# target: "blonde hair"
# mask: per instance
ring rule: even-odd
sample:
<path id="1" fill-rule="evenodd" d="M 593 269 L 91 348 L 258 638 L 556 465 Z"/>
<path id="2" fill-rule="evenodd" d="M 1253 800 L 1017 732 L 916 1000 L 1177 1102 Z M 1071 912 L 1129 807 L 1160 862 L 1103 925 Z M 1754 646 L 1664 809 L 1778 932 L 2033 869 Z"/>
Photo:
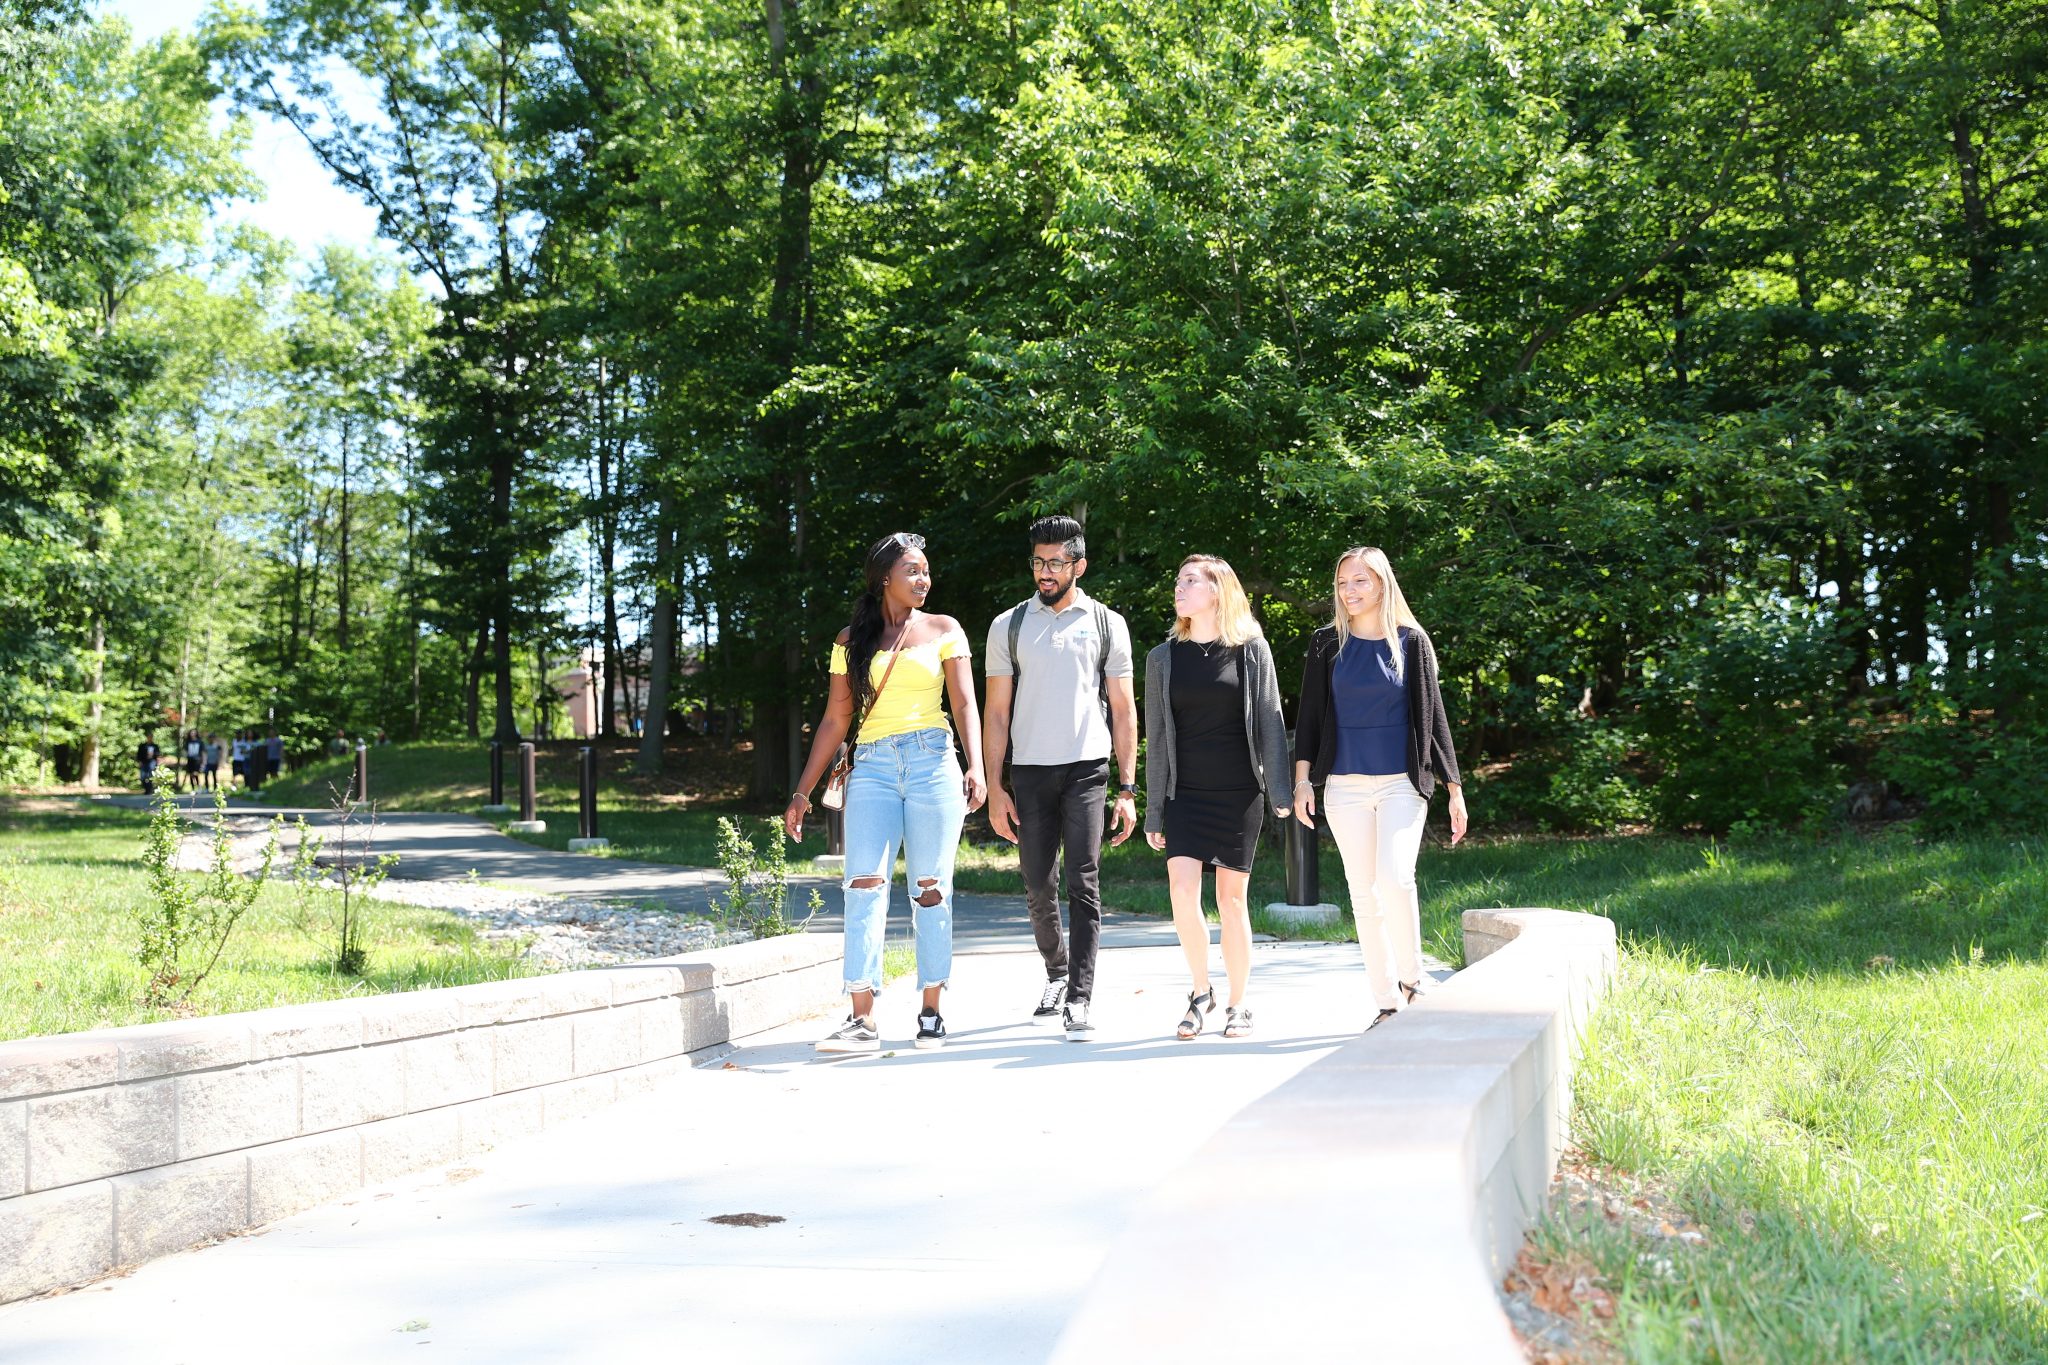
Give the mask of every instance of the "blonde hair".
<path id="1" fill-rule="evenodd" d="M 1218 596 L 1217 613 L 1220 640 L 1226 645 L 1238 646 L 1264 634 L 1253 614 L 1247 597 L 1236 574 L 1228 562 L 1219 557 L 1205 554 L 1191 554 L 1184 559 L 1179 568 L 1198 567 L 1215 588 Z M 1177 617 L 1170 634 L 1173 639 L 1186 640 L 1190 638 L 1191 621 L 1185 617 Z"/>
<path id="2" fill-rule="evenodd" d="M 1399 627 L 1421 630 L 1402 592 L 1389 559 L 1380 548 L 1357 546 L 1343 552 L 1333 568 L 1333 625 L 1340 652 L 1351 637 L 1349 619 L 1336 588 L 1346 564 L 1354 560 L 1360 561 L 1380 579 L 1382 592 L 1379 609 L 1382 632 L 1387 642 L 1397 678 L 1402 676 L 1406 653 L 1400 646 Z"/>

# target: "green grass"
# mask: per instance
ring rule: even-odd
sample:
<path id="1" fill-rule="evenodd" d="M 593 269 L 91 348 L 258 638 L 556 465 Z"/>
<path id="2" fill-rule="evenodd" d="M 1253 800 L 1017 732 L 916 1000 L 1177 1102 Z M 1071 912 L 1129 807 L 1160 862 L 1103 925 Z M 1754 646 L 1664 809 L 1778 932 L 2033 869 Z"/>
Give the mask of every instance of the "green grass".
<path id="1" fill-rule="evenodd" d="M 150 894 L 140 855 L 148 817 L 140 813 L 52 800 L 0 800 L 0 1038 L 28 1037 L 166 1019 L 181 1012 L 142 1006 L 146 973 L 135 958 L 136 910 Z M 332 948 L 295 924 L 293 897 L 282 888 L 266 887 L 231 939 L 219 965 L 200 985 L 183 1013 L 211 1014 L 301 1002 L 468 983 L 530 974 L 534 971 L 504 948 L 481 941 L 467 922 L 445 911 L 377 902 L 371 913 L 370 967 L 362 977 L 339 975 L 328 964 Z"/>
<path id="2" fill-rule="evenodd" d="M 1620 982 L 1597 1013 L 1576 1078 L 1574 1138 L 1592 1160 L 1668 1192 L 1709 1230 L 1706 1247 L 1648 1246 L 1605 1225 L 1556 1218 L 1538 1236 L 1550 1253 L 1583 1252 L 1605 1274 L 1622 1310 L 1606 1335 L 1633 1361 L 2012 1362 L 2048 1359 L 2048 934 L 2048 864 L 2030 846 L 1987 841 L 1924 844 L 1896 835 L 1728 847 L 1659 840 L 1481 849 L 1456 866 L 1469 903 L 1551 904 L 1609 913 L 1621 927 L 1627 948 Z"/>

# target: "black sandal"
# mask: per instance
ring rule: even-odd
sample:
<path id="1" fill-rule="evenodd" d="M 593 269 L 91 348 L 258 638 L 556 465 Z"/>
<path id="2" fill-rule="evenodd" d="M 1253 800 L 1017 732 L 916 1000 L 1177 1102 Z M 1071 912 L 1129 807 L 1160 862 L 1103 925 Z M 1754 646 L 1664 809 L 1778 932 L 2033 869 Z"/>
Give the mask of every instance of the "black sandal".
<path id="1" fill-rule="evenodd" d="M 1415 1003 L 1422 993 L 1419 982 L 1413 985 L 1406 983 L 1397 983 L 1404 994 L 1406 1003 L 1411 1004 Z"/>
<path id="2" fill-rule="evenodd" d="M 1215 1006 L 1213 986 L 1204 992 L 1189 992 L 1187 1010 L 1176 1031 L 1177 1037 L 1182 1040 L 1189 1040 L 1200 1034 L 1203 1028 L 1203 1014 L 1213 1012 Z"/>
<path id="3" fill-rule="evenodd" d="M 1372 1028 L 1376 1027 L 1397 1015 L 1399 1011 L 1392 1008 L 1380 1010 L 1373 1021 L 1367 1027 L 1368 1031 Z"/>
<path id="4" fill-rule="evenodd" d="M 1226 1013 L 1227 1021 L 1223 1031 L 1223 1037 L 1233 1039 L 1249 1036 L 1252 1031 L 1252 1013 L 1247 1007 L 1228 1007 Z"/>

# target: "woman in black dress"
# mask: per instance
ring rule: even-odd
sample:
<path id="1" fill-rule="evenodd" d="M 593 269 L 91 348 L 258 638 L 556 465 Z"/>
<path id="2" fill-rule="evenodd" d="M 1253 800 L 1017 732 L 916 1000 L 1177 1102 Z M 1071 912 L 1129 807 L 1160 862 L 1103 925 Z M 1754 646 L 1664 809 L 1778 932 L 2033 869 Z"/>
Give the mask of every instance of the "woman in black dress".
<path id="1" fill-rule="evenodd" d="M 1247 885 L 1266 806 L 1282 819 L 1288 817 L 1288 752 L 1272 656 L 1236 575 L 1227 562 L 1212 555 L 1191 555 L 1182 563 L 1173 589 L 1177 620 L 1167 640 L 1148 653 L 1144 704 L 1146 737 L 1146 832 L 1152 848 L 1165 852 L 1175 928 L 1191 971 L 1192 989 L 1176 1036 L 1193 1039 L 1216 1004 L 1209 978 L 1208 929 L 1201 910 L 1202 868 L 1213 866 L 1221 945 L 1229 990 L 1224 1036 L 1235 1038 L 1251 1033 L 1251 1012 L 1243 1005 L 1252 959 Z"/>

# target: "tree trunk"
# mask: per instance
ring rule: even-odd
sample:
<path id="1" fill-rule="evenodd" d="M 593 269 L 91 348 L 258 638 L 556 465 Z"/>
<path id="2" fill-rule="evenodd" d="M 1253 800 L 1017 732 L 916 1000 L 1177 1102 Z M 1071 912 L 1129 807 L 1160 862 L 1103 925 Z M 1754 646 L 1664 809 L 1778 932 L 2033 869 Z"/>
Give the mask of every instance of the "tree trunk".
<path id="1" fill-rule="evenodd" d="M 98 788 L 101 780 L 101 734 L 104 712 L 106 642 L 104 616 L 95 610 L 92 622 L 88 694 L 90 698 L 86 726 L 81 748 L 82 762 L 81 784 L 88 789 Z"/>
<path id="2" fill-rule="evenodd" d="M 490 628 L 489 620 L 478 623 L 475 643 L 466 668 L 464 717 L 467 736 L 480 739 L 480 696 L 482 676 L 486 661 Z"/>
<path id="3" fill-rule="evenodd" d="M 337 588 L 337 645 L 342 652 L 348 650 L 350 643 L 350 591 L 351 487 L 350 448 L 351 426 L 350 419 L 344 415 L 341 430 L 341 444 L 338 569 Z"/>
<path id="4" fill-rule="evenodd" d="M 665 490 L 656 510 L 653 610 L 647 640 L 649 659 L 649 686 L 643 711 L 644 725 L 634 772 L 644 776 L 657 776 L 662 772 L 665 722 L 671 683 L 670 669 L 677 611 L 674 583 L 672 505 Z"/>
<path id="5" fill-rule="evenodd" d="M 597 524 L 603 606 L 602 673 L 603 680 L 598 721 L 600 734 L 615 738 L 620 733 L 615 683 L 623 677 L 618 622 L 616 560 L 619 500 L 615 495 L 612 448 L 614 417 L 609 401 L 609 389 L 604 362 L 600 361 L 598 390 L 597 479 Z"/>
<path id="6" fill-rule="evenodd" d="M 794 689 L 804 651 L 801 589 L 804 521 L 800 416 L 779 413 L 761 433 L 776 470 L 761 502 L 767 534 L 756 552 L 773 567 L 773 634 L 758 639 L 754 662 L 761 685 L 754 709 L 752 794 L 762 798 L 789 790 L 800 762 L 802 713 Z M 821 89 L 817 74 L 806 66 L 801 30 L 793 38 L 790 22 L 798 7 L 790 0 L 763 0 L 769 40 L 770 69 L 777 86 L 775 119 L 782 155 L 774 270 L 768 313 L 768 340 L 779 369 L 786 375 L 805 360 L 814 326 L 812 274 L 814 184 L 819 172 Z"/>

